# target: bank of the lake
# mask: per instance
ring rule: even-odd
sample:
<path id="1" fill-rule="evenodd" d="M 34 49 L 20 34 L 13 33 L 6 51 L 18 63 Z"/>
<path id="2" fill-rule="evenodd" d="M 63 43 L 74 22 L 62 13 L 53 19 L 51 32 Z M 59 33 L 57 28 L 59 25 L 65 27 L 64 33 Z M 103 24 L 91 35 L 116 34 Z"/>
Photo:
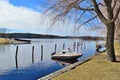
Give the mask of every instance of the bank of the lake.
<path id="1" fill-rule="evenodd" d="M 0 38 L 0 44 L 4 45 L 5 44 L 21 44 L 26 43 L 30 43 L 30 41 L 24 40 L 13 39 L 7 38 Z"/>
<path id="2" fill-rule="evenodd" d="M 0 38 L 0 44 L 9 44 L 10 42 L 10 40 L 5 38 Z"/>
<path id="3" fill-rule="evenodd" d="M 120 79 L 119 75 L 120 77 L 120 44 L 119 42 L 115 42 L 115 50 L 117 58 L 117 61 L 119 62 L 111 62 L 107 61 L 106 56 L 106 52 L 102 54 L 95 56 L 94 58 L 87 62 L 81 65 L 80 65 L 73 69 L 69 71 L 59 75 L 59 76 L 56 77 L 51 80 L 118 80 Z"/>

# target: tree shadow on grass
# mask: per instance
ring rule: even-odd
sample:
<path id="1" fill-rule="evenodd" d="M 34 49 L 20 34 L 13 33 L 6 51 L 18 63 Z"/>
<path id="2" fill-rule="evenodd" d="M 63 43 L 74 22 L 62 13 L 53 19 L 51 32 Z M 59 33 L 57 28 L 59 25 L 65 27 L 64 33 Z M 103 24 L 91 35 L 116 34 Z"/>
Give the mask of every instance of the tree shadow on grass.
<path id="1" fill-rule="evenodd" d="M 116 63 L 120 63 L 120 60 L 117 60 Z"/>

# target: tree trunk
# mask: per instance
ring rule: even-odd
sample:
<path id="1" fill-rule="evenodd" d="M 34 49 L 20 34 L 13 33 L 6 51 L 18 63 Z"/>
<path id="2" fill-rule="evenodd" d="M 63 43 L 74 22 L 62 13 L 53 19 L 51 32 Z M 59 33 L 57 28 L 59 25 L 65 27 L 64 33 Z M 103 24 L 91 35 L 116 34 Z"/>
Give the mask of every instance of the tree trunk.
<path id="1" fill-rule="evenodd" d="M 114 39 L 115 27 L 115 23 L 113 22 L 109 23 L 107 25 L 107 38 L 106 42 L 107 52 L 107 60 L 111 61 L 112 62 L 116 62 L 116 58 L 114 48 Z"/>

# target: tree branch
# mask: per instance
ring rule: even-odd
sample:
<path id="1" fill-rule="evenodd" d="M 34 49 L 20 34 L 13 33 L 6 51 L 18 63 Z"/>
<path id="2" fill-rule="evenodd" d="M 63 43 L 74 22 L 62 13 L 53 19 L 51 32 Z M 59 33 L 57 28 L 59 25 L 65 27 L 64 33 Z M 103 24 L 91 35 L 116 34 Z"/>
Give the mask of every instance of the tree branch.
<path id="1" fill-rule="evenodd" d="M 89 11 L 94 11 L 94 8 L 89 8 L 95 5 L 90 5 L 89 7 L 85 8 L 79 7 L 81 6 L 78 6 L 74 7 L 80 10 Z M 104 4 L 100 3 L 96 4 L 99 6 L 99 5 L 104 6 L 106 6 Z"/>
<path id="2" fill-rule="evenodd" d="M 114 0 L 113 6 L 112 9 L 113 11 L 116 5 L 117 1 L 118 0 Z"/>
<path id="3" fill-rule="evenodd" d="M 98 6 L 96 0 L 92 0 L 95 10 L 95 11 L 100 19 L 104 24 L 107 24 L 108 21 L 107 20 L 103 15 Z"/>
<path id="4" fill-rule="evenodd" d="M 113 0 L 104 0 L 104 2 L 106 6 L 111 5 L 112 1 Z"/>
<path id="5" fill-rule="evenodd" d="M 98 7 L 100 4 L 102 6 L 106 6 L 102 3 L 98 3 Z"/>
<path id="6" fill-rule="evenodd" d="M 96 17 L 97 19 L 97 15 L 92 18 L 84 22 L 79 26 L 78 27 L 76 30 L 78 29 L 83 25 L 95 19 Z"/>
<path id="7" fill-rule="evenodd" d="M 94 11 L 94 8 L 83 8 L 78 5 L 74 7 L 77 9 L 87 11 Z"/>
<path id="8" fill-rule="evenodd" d="M 111 21 L 112 22 L 113 22 L 117 19 L 120 12 L 120 4 L 119 7 L 118 7 L 116 12 L 115 15 Z"/>
<path id="9" fill-rule="evenodd" d="M 78 22 L 85 13 L 87 11 L 83 11 L 76 22 L 77 24 Z"/>

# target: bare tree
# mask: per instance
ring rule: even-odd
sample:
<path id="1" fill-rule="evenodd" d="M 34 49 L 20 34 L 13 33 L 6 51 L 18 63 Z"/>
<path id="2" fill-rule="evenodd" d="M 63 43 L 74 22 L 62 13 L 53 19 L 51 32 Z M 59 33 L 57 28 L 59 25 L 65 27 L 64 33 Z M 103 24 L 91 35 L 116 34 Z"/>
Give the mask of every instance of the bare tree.
<path id="1" fill-rule="evenodd" d="M 114 40 L 115 26 L 115 22 L 118 18 L 118 16 L 120 13 L 120 0 L 48 0 L 48 2 L 53 6 L 49 7 L 49 11 L 50 9 L 52 14 L 54 13 L 55 15 L 54 20 L 55 22 L 60 19 L 63 20 L 65 20 L 66 17 L 71 18 L 73 18 L 70 20 L 76 20 L 76 23 L 80 23 L 78 24 L 80 25 L 75 28 L 78 29 L 83 25 L 86 24 L 88 24 L 92 21 L 96 22 L 97 21 L 96 17 L 97 18 L 102 22 L 103 22 L 107 29 L 107 37 L 106 41 L 107 51 L 107 59 L 112 62 L 115 62 L 116 60 L 116 58 L 114 48 Z M 101 6 L 105 8 L 106 9 L 105 12 L 102 12 L 100 8 Z M 108 15 L 105 15 L 106 14 Z"/>
<path id="2" fill-rule="evenodd" d="M 118 17 L 115 22 L 115 38 L 118 39 L 120 38 L 120 15 L 119 13 Z M 108 10 L 103 6 L 100 7 L 100 8 L 102 12 L 103 14 L 104 12 L 104 16 L 107 16 L 106 10 Z M 120 0 L 119 1 L 115 3 L 116 5 L 117 6 L 119 6 L 120 4 Z M 114 6 L 114 10 L 116 13 L 117 8 L 116 6 L 115 8 L 115 4 Z M 103 2 L 102 1 L 102 3 L 103 3 Z M 112 3 L 112 5 L 113 5 L 113 4 Z"/>
<path id="3" fill-rule="evenodd" d="M 118 14 L 118 17 L 115 22 L 115 38 L 120 39 L 120 14 Z M 120 4 L 120 0 L 117 2 L 116 1 L 116 6 L 119 6 Z M 114 11 L 116 12 L 117 8 L 115 7 Z"/>

